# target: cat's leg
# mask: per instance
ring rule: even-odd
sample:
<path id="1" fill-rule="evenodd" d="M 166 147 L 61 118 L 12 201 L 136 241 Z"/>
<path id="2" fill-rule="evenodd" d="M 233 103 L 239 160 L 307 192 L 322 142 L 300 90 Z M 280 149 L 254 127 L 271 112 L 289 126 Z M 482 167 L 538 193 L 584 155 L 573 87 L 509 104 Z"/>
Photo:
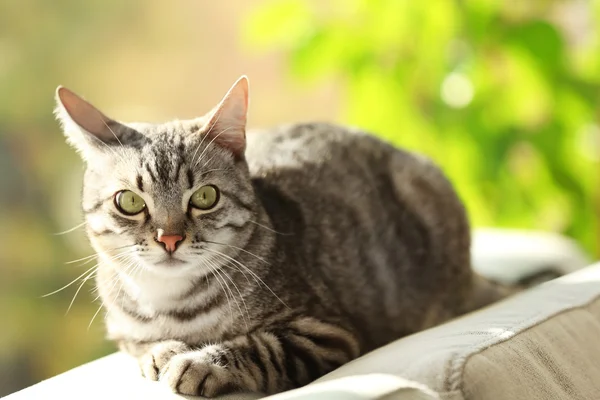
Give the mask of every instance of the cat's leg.
<path id="1" fill-rule="evenodd" d="M 312 319 L 305 319 L 276 330 L 256 332 L 217 344 L 208 345 L 200 348 L 184 350 L 176 354 L 168 353 L 178 348 L 174 342 L 166 346 L 160 343 L 150 349 L 145 357 L 146 375 L 153 375 L 154 371 L 158 371 L 159 380 L 167 384 L 178 393 L 211 397 L 235 391 L 250 391 L 270 394 L 304 385 L 347 362 L 359 355 L 359 346 L 354 336 L 347 331 L 335 326 L 322 323 Z M 161 366 L 157 365 L 170 355 L 170 360 Z"/>

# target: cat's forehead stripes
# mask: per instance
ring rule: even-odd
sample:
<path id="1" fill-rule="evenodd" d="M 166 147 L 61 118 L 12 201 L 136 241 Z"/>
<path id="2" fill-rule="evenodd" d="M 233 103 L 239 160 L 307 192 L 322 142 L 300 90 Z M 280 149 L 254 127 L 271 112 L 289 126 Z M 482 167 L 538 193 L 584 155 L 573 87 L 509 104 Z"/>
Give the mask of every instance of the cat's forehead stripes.
<path id="1" fill-rule="evenodd" d="M 150 163 L 144 163 L 144 168 L 148 174 L 152 183 L 156 183 L 157 181 L 157 180 L 150 166 Z"/>
<path id="2" fill-rule="evenodd" d="M 136 181 L 137 187 L 141 192 L 144 192 L 143 179 L 141 175 L 139 173 L 136 177 Z"/>
<path id="3" fill-rule="evenodd" d="M 189 134 L 173 129 L 165 129 L 160 132 L 146 133 L 152 137 L 151 141 L 139 151 L 140 163 L 142 171 L 146 173 L 152 183 L 166 183 L 179 180 L 182 166 L 187 162 L 187 148 L 184 142 L 184 136 Z"/>
<path id="4" fill-rule="evenodd" d="M 188 168 L 187 173 L 188 189 L 191 189 L 194 185 L 194 174 L 192 170 Z"/>

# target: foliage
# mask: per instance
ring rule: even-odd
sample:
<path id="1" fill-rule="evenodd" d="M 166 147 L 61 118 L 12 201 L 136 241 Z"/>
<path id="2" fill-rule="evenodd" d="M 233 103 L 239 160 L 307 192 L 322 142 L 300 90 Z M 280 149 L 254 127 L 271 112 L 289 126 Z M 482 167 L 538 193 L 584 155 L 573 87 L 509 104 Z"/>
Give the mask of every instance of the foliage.
<path id="1" fill-rule="evenodd" d="M 588 7 L 584 2 L 469 0 L 406 1 L 402 0 L 344 0 L 318 3 L 299 0 L 282 0 L 269 2 L 250 16 L 246 34 L 254 48 L 282 49 L 289 55 L 288 66 L 294 77 L 304 83 L 335 79 L 343 89 L 341 122 L 361 126 L 396 144 L 428 154 L 442 165 L 466 203 L 474 224 L 543 229 L 562 232 L 577 239 L 590 251 L 598 254 L 598 204 L 600 141 L 597 112 L 600 108 L 600 33 L 594 28 L 600 17 L 600 2 L 591 3 L 591 9 L 580 12 L 575 31 L 563 27 L 569 20 L 561 17 Z"/>

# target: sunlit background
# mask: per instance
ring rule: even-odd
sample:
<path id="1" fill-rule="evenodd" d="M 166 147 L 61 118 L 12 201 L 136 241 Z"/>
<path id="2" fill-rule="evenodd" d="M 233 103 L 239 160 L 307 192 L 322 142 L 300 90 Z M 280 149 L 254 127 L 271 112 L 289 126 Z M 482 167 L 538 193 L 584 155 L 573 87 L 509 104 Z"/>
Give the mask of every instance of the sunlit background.
<path id="1" fill-rule="evenodd" d="M 457 187 L 476 226 L 516 227 L 555 231 L 573 238 L 595 259 L 600 255 L 598 228 L 600 217 L 600 1 L 430 0 L 249 1 L 245 0 L 160 2 L 108 0 L 81 1 L 7 0 L 0 2 L 0 320 L 0 396 L 19 389 L 115 350 L 103 338 L 102 313 L 89 325 L 99 306 L 91 283 L 85 284 L 66 313 L 79 286 L 75 284 L 49 297 L 41 297 L 69 283 L 92 265 L 66 262 L 92 254 L 82 229 L 56 236 L 82 222 L 79 201 L 83 164 L 65 142 L 52 114 L 54 90 L 60 83 L 78 92 L 115 119 L 159 121 L 197 116 L 209 111 L 238 76 L 248 74 L 251 84 L 250 126 L 265 126 L 292 121 L 327 120 L 363 127 L 396 144 L 428 154 L 442 165 Z"/>

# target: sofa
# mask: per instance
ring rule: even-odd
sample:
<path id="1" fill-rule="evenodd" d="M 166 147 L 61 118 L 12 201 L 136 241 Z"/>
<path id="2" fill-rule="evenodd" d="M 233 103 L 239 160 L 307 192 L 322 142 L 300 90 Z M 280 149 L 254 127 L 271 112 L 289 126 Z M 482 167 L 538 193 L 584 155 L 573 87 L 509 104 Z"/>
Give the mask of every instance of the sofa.
<path id="1" fill-rule="evenodd" d="M 302 399 L 381 399 L 389 400 L 446 399 L 600 399 L 600 346 L 597 341 L 600 337 L 600 263 L 592 264 L 583 252 L 571 241 L 556 235 L 521 231 L 481 230 L 476 232 L 473 243 L 473 265 L 480 273 L 507 283 L 515 283 L 525 278 L 550 272 L 563 275 L 487 307 L 428 330 L 405 337 L 361 357 L 324 376 L 305 387 L 265 398 L 271 400 Z M 159 383 L 140 378 L 136 362 L 125 354 L 116 353 L 77 368 L 6 397 L 10 400 L 41 399 L 153 399 L 160 400 L 192 398 L 175 394 Z M 222 397 L 231 400 L 240 400 L 264 398 L 258 394 L 240 393 Z"/>

